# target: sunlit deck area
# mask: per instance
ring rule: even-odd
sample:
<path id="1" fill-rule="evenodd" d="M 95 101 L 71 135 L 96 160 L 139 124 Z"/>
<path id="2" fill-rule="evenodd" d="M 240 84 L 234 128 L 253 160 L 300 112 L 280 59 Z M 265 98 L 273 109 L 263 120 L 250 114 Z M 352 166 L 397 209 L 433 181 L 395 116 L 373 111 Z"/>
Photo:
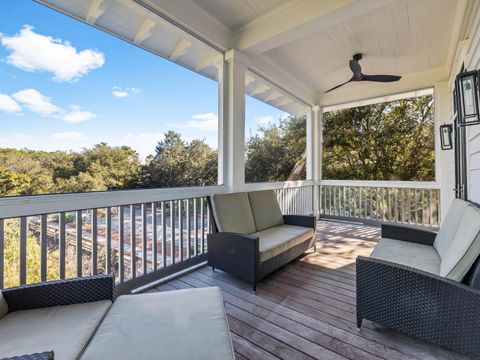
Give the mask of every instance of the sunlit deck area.
<path id="1" fill-rule="evenodd" d="M 317 225 L 317 253 L 311 251 L 302 258 L 287 265 L 269 276 L 259 283 L 256 294 L 252 294 L 250 285 L 218 270 L 214 272 L 207 266 L 147 291 L 160 292 L 189 288 L 217 286 L 222 292 L 237 359 L 444 359 L 468 359 L 461 355 L 403 335 L 368 321 L 364 322 L 361 332 L 357 330 L 355 324 L 355 260 L 358 255 L 369 256 L 380 236 L 380 228 L 343 222 L 319 221 Z"/>

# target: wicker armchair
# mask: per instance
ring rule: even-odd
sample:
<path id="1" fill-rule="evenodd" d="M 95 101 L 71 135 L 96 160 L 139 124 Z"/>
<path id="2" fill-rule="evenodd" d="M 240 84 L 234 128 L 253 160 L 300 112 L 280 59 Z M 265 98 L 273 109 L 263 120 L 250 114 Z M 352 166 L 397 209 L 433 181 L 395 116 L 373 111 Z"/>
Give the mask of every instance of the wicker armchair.
<path id="1" fill-rule="evenodd" d="M 255 293 L 257 282 L 272 272 L 303 254 L 307 250 L 315 246 L 314 242 L 316 221 L 314 216 L 290 215 L 282 215 L 276 196 L 273 190 L 239 193 L 212 196 L 209 201 L 214 219 L 214 232 L 207 235 L 208 245 L 208 265 L 222 270 L 228 273 L 251 283 Z"/>
<path id="2" fill-rule="evenodd" d="M 356 262 L 357 290 L 357 326 L 360 330 L 363 319 L 368 319 L 404 333 L 469 355 L 480 355 L 480 259 L 480 209 L 476 205 L 459 200 L 455 200 L 442 225 L 439 233 L 403 226 L 382 225 L 382 238 L 370 257 L 358 257 Z"/>

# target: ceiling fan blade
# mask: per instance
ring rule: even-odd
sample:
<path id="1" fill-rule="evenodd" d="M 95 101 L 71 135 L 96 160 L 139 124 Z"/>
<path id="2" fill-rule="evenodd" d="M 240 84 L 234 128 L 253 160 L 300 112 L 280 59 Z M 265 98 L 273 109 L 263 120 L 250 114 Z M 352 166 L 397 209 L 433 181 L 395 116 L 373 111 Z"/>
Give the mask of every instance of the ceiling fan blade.
<path id="1" fill-rule="evenodd" d="M 362 68 L 361 67 L 358 61 L 359 60 L 354 59 L 352 60 L 350 60 L 349 63 L 350 68 L 354 75 L 358 76 L 361 75 Z"/>
<path id="2" fill-rule="evenodd" d="M 365 81 L 384 82 L 392 82 L 397 81 L 401 79 L 401 76 L 391 75 L 363 75 L 361 81 Z"/>
<path id="3" fill-rule="evenodd" d="M 324 92 L 326 93 L 330 92 L 350 82 L 354 81 L 354 78 L 351 78 L 351 79 L 334 87 Z"/>

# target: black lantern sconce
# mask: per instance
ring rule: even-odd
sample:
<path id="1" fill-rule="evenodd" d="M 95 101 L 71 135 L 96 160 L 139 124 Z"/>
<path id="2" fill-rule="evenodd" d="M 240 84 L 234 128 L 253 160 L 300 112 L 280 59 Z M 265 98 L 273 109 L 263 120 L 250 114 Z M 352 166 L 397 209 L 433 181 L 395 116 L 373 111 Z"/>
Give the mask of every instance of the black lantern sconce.
<path id="1" fill-rule="evenodd" d="M 458 126 L 467 126 L 480 124 L 479 97 L 479 81 L 478 77 L 479 73 L 478 71 L 471 71 L 462 73 L 457 76 L 458 93 L 457 94 L 459 102 L 460 112 L 458 119 Z"/>
<path id="2" fill-rule="evenodd" d="M 453 143 L 452 136 L 453 126 L 450 124 L 445 124 L 441 126 L 440 127 L 440 131 L 441 149 L 444 150 L 449 150 L 453 149 Z"/>

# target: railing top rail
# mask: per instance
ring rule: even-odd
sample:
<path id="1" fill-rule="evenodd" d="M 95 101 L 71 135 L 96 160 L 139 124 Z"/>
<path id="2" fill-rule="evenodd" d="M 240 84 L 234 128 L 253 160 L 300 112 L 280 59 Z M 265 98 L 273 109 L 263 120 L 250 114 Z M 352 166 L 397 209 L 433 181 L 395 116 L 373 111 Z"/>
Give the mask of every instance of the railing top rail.
<path id="1" fill-rule="evenodd" d="M 277 190 L 275 189 L 293 188 L 309 186 L 315 185 L 313 180 L 300 180 L 298 181 L 273 182 L 255 183 L 247 183 L 245 186 L 246 191 L 268 190 L 272 189 Z"/>
<path id="2" fill-rule="evenodd" d="M 96 192 L 62 194 L 42 195 L 11 197 L 0 198 L 0 219 L 7 218 L 64 212 L 136 204 L 174 200 L 185 198 L 191 198 L 202 197 L 226 192 L 226 187 L 222 185 L 217 186 L 193 187 L 173 188 L 151 189 L 142 189 Z"/>
<path id="3" fill-rule="evenodd" d="M 362 187 L 372 187 L 395 188 L 425 189 L 440 189 L 440 184 L 436 182 L 427 182 L 405 181 L 379 181 L 357 180 L 321 180 L 319 185 L 332 186 L 339 186 Z"/>

